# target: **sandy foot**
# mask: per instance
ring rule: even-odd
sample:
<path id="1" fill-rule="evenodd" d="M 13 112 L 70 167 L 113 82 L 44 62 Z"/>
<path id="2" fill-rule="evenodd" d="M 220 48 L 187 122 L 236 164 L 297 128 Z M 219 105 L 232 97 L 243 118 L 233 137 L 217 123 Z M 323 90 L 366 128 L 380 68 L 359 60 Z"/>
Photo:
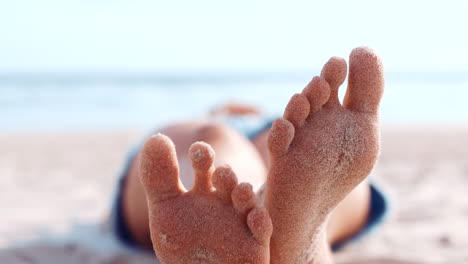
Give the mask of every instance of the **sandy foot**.
<path id="1" fill-rule="evenodd" d="M 338 87 L 345 81 L 347 64 L 342 58 L 332 57 L 324 67 L 320 77 L 315 77 L 301 93 L 293 96 L 285 110 L 284 118 L 276 120 L 272 127 L 269 139 L 269 146 L 271 162 L 267 183 L 265 202 L 271 216 L 274 228 L 271 240 L 271 262 L 284 264 L 331 263 L 329 250 L 327 245 L 324 224 L 329 213 L 346 195 L 370 173 L 378 156 L 379 148 L 378 106 L 383 93 L 384 82 L 382 65 L 378 56 L 370 48 L 356 48 L 350 55 L 350 73 L 348 87 L 343 106 L 338 100 Z"/>
<path id="2" fill-rule="evenodd" d="M 194 143 L 190 149 L 190 157 L 195 173 L 195 183 L 193 189 L 187 192 L 180 181 L 178 173 L 178 165 L 174 145 L 168 137 L 159 134 L 149 139 L 144 146 L 140 160 L 141 179 L 147 195 L 150 219 L 151 236 L 154 248 L 158 257 L 162 263 L 172 264 L 201 263 L 208 264 L 212 263 L 237 264 L 241 263 L 258 264 L 269 264 L 269 244 L 272 231 L 272 222 L 266 209 L 258 207 L 251 185 L 244 183 L 238 184 L 236 176 L 229 167 L 220 167 L 214 170 L 214 152 L 208 144 L 201 142 Z"/>

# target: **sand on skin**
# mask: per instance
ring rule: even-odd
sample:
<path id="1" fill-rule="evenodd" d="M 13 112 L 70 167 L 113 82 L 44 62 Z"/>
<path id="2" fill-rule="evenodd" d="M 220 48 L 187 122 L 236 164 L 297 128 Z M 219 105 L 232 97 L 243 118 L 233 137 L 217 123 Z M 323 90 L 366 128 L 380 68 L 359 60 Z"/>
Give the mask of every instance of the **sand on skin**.
<path id="1" fill-rule="evenodd" d="M 143 134 L 135 131 L 88 131 L 90 132 L 36 133 L 2 133 L 0 137 L 0 263 L 46 263 L 50 264 L 69 263 L 155 263 L 151 255 L 137 254 L 118 248 L 113 244 L 107 228 L 101 224 L 107 215 L 114 185 L 126 151 L 133 143 L 138 142 Z M 383 186 L 389 194 L 393 205 L 389 220 L 372 235 L 348 246 L 335 255 L 337 262 L 345 264 L 366 263 L 398 264 L 405 263 L 468 263 L 468 230 L 464 228 L 468 218 L 468 199 L 465 194 L 468 183 L 468 128 L 454 128 L 439 125 L 419 128 L 382 127 L 382 154 L 375 170 L 375 180 Z"/>

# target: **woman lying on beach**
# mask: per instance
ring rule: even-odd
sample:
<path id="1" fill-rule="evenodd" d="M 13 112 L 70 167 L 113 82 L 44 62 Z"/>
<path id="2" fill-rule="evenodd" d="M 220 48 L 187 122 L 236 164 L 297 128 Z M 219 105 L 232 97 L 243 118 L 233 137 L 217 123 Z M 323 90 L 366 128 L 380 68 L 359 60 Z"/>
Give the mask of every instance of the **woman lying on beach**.
<path id="1" fill-rule="evenodd" d="M 369 48 L 362 47 L 353 50 L 349 59 L 349 81 L 343 104 L 338 100 L 338 88 L 346 79 L 347 67 L 344 59 L 333 57 L 325 64 L 319 77 L 314 77 L 301 93 L 293 95 L 285 109 L 283 117 L 273 122 L 264 119 L 252 108 L 233 105 L 217 110 L 210 118 L 170 124 L 148 139 L 129 161 L 120 183 L 114 214 L 115 227 L 119 238 L 132 246 L 155 251 L 158 259 L 165 264 L 215 263 L 232 264 L 277 264 L 332 263 L 331 251 L 365 231 L 380 220 L 385 210 L 385 202 L 380 192 L 365 180 L 373 168 L 379 154 L 379 136 L 378 109 L 384 86 L 383 69 L 379 57 Z"/>

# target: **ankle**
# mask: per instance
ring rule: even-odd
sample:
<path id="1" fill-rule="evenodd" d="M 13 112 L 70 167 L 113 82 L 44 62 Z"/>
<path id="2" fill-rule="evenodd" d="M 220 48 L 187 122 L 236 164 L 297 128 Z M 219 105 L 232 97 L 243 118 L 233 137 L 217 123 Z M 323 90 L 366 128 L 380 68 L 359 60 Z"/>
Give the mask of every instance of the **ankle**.
<path id="1" fill-rule="evenodd" d="M 326 220 L 316 229 L 316 233 L 312 235 L 311 244 L 309 249 L 307 253 L 307 263 L 315 263 L 324 264 L 333 263 L 331 255 L 331 250 L 327 239 L 326 228 Z"/>

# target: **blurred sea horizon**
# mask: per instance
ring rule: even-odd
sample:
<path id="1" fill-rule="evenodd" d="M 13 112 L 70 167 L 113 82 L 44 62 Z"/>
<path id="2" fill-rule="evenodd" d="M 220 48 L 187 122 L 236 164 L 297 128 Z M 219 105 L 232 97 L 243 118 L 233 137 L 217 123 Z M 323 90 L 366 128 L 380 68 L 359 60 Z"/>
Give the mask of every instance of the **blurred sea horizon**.
<path id="1" fill-rule="evenodd" d="M 0 131 L 32 131 L 114 129 L 148 129 L 174 119 L 186 119 L 201 115 L 212 107 L 228 101 L 234 101 L 254 104 L 260 106 L 270 116 L 280 115 L 291 96 L 295 93 L 300 92 L 313 76 L 320 73 L 316 71 L 262 71 L 202 72 L 86 72 L 0 73 Z M 386 88 L 382 104 L 381 119 L 384 124 L 434 124 L 445 123 L 468 124 L 468 72 L 386 72 Z M 346 90 L 344 85 L 340 91 L 341 98 Z"/>

